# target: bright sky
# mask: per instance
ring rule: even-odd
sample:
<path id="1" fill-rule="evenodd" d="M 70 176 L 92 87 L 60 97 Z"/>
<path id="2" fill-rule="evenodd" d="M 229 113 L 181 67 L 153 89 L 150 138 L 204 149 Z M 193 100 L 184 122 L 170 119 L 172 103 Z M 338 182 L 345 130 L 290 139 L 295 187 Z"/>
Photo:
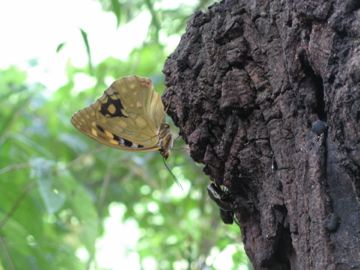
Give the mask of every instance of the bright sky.
<path id="1" fill-rule="evenodd" d="M 66 62 L 70 59 L 74 65 L 82 67 L 87 64 L 87 58 L 85 46 L 81 36 L 79 28 L 87 32 L 91 48 L 92 60 L 95 65 L 110 56 L 120 59 L 126 59 L 132 48 L 140 45 L 146 36 L 151 16 L 145 11 L 127 25 L 116 30 L 116 19 L 113 14 L 103 12 L 99 2 L 88 0 L 24 0 L 10 1 L 0 1 L 0 69 L 7 69 L 11 64 L 28 71 L 28 83 L 39 81 L 53 91 L 67 82 L 65 71 Z M 139 269 L 139 259 L 135 249 L 136 242 L 140 235 L 135 221 L 121 224 L 121 218 L 125 210 L 121 205 L 114 205 L 110 210 L 110 217 L 105 220 L 105 236 L 97 242 L 97 260 L 98 266 L 108 269 L 122 269 L 125 264 L 127 269 Z M 222 269 L 230 269 L 232 265 L 226 265 L 231 261 L 230 257 L 233 252 L 225 252 L 227 258 L 218 258 L 213 264 L 221 265 Z M 167 6 L 187 2 L 191 4 L 192 0 L 181 0 L 177 1 L 163 1 Z M 30 68 L 27 62 L 32 59 L 38 59 L 39 66 Z M 78 250 L 78 256 L 86 260 L 87 255 L 85 250 Z M 65 46 L 60 53 L 56 53 L 56 49 L 59 44 L 66 42 Z M 94 84 L 92 80 L 81 79 L 83 83 Z M 149 260 L 147 269 L 154 269 Z M 178 39 L 173 40 L 173 46 L 177 45 Z"/>
<path id="2" fill-rule="evenodd" d="M 84 67 L 87 63 L 87 57 L 84 43 L 81 36 L 79 28 L 87 32 L 90 43 L 93 63 L 96 64 L 110 56 L 120 59 L 125 59 L 133 47 L 140 45 L 146 36 L 150 19 L 150 14 L 144 12 L 128 25 L 116 30 L 116 18 L 111 12 L 104 13 L 98 1 L 86 0 L 66 0 L 60 1 L 50 0 L 18 0 L 16 1 L 0 1 L 0 69 L 4 69 L 11 65 L 15 65 L 23 69 L 28 69 L 27 61 L 31 59 L 38 59 L 39 65 L 29 71 L 29 82 L 40 81 L 51 90 L 55 90 L 68 81 L 64 74 L 66 62 L 70 59 L 74 65 Z M 57 46 L 62 42 L 66 43 L 60 53 L 56 53 Z"/>

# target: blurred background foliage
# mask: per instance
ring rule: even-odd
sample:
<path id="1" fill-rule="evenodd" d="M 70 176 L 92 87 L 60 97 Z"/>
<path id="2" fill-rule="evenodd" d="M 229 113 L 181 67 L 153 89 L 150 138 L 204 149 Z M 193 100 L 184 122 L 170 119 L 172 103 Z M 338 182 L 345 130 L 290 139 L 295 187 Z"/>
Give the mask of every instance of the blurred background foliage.
<path id="1" fill-rule="evenodd" d="M 0 209 L 0 269 L 208 269 L 252 269 L 243 250 L 239 227 L 224 225 L 219 218 L 218 208 L 207 196 L 206 189 L 209 179 L 202 172 L 202 166 L 194 163 L 186 150 L 173 150 L 167 164 L 183 186 L 183 190 L 178 187 L 164 165 L 159 152 L 139 153 L 125 152 L 101 145 L 82 134 L 71 125 L 70 118 L 73 113 L 93 103 L 114 79 L 134 74 L 151 78 L 157 91 L 160 95 L 164 89 L 162 70 L 167 55 L 174 49 L 163 41 L 172 36 L 179 37 L 185 31 L 186 21 L 196 9 L 205 10 L 213 1 L 198 0 L 167 7 L 163 1 L 147 0 L 105 0 L 100 2 L 104 11 L 116 18 L 117 27 L 121 28 L 144 11 L 152 15 L 146 38 L 140 46 L 134 48 L 126 60 L 119 60 L 112 55 L 96 64 L 92 64 L 92 43 L 88 39 L 86 30 L 79 31 L 89 62 L 83 66 L 75 66 L 69 58 L 65 71 L 67 82 L 50 91 L 42 81 L 29 81 L 28 69 L 39 66 L 36 59 L 29 60 L 25 69 L 14 65 L 0 71 L 0 188 L 1 192 Z M 80 91 L 75 91 L 76 78 L 92 78 L 94 83 Z M 65 41 L 52 49 L 59 53 L 68 45 Z M 180 137 L 175 143 L 175 148 L 186 148 Z M 175 135 L 179 132 L 169 120 Z"/>

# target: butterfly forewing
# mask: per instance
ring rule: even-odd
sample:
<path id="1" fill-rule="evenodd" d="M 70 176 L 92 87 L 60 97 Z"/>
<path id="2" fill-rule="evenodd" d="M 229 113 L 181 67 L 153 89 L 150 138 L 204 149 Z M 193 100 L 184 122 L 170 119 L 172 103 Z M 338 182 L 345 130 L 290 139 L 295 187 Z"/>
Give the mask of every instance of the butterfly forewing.
<path id="1" fill-rule="evenodd" d="M 75 113 L 71 120 L 72 124 L 83 133 L 99 142 L 112 147 L 129 151 L 146 151 L 161 150 L 163 155 L 168 152 L 172 144 L 172 139 L 168 124 L 164 125 L 165 111 L 160 96 L 153 90 L 153 86 L 150 79 L 134 76 L 129 77 L 124 77 L 114 82 L 104 93 L 101 97 L 88 107 Z M 162 144 L 163 136 L 167 135 L 165 147 Z"/>

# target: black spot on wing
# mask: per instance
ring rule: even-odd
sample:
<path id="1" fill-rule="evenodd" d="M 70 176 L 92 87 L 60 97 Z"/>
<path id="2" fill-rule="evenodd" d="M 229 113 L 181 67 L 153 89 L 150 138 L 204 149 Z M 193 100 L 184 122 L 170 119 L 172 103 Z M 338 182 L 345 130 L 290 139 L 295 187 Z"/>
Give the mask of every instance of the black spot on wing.
<path id="1" fill-rule="evenodd" d="M 114 134 L 113 133 L 114 137 L 114 140 L 121 142 L 121 140 L 124 140 L 118 136 Z"/>
<path id="2" fill-rule="evenodd" d="M 103 133 L 104 133 L 104 130 L 101 126 L 97 125 L 96 124 L 97 129 Z"/>
<path id="3" fill-rule="evenodd" d="M 106 117 L 108 116 L 106 115 L 110 115 L 110 117 L 124 117 L 128 118 L 128 116 L 125 116 L 122 112 L 121 110 L 124 108 L 119 98 L 112 99 L 112 97 L 110 97 L 116 95 L 115 93 L 111 95 L 106 94 L 108 96 L 107 101 L 106 103 L 101 103 L 101 106 L 100 113 Z M 108 109 L 110 105 L 113 105 L 115 108 L 116 109 L 114 113 L 111 113 Z"/>
<path id="4" fill-rule="evenodd" d="M 125 140 L 124 141 L 124 145 L 128 147 L 132 147 L 133 143 L 131 141 Z"/>
<path id="5" fill-rule="evenodd" d="M 113 139 L 119 142 L 119 144 L 127 147 L 142 148 L 145 146 L 142 145 L 138 145 L 135 147 L 134 147 L 134 143 L 131 142 L 131 141 L 121 138 L 118 136 L 114 134 L 113 133 L 114 137 Z"/>

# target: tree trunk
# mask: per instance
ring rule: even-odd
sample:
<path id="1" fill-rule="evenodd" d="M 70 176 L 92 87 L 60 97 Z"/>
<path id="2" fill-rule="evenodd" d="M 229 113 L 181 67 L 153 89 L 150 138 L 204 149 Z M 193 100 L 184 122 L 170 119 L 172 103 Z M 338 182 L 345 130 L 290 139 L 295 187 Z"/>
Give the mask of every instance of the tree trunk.
<path id="1" fill-rule="evenodd" d="M 313 0 L 284 1 L 276 0 L 227 0 L 210 6 L 208 13 L 196 12 L 189 20 L 187 30 L 175 52 L 169 56 L 164 68 L 166 89 L 163 98 L 165 105 L 170 104 L 168 112 L 180 129 L 182 137 L 189 145 L 192 158 L 197 162 L 205 164 L 204 171 L 216 184 L 226 186 L 231 192 L 234 211 L 241 228 L 246 251 L 255 269 L 360 269 L 360 39 L 360 0 L 339 1 Z"/>

